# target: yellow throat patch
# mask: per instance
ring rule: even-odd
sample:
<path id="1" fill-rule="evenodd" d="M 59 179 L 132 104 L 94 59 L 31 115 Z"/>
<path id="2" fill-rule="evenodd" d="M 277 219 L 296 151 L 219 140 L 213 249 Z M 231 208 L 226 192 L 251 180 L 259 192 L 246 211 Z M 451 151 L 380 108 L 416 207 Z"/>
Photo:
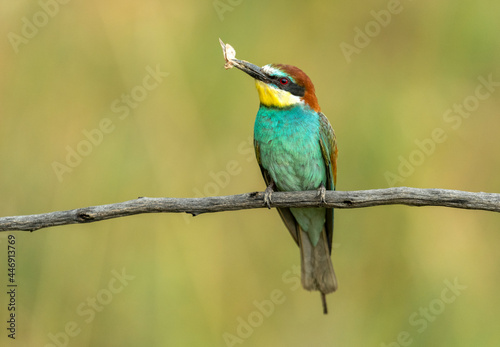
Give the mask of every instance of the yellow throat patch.
<path id="1" fill-rule="evenodd" d="M 291 106 L 303 102 L 301 98 L 290 93 L 284 90 L 272 87 L 261 81 L 256 80 L 256 86 L 261 104 L 270 107 L 277 107 L 282 108 Z"/>

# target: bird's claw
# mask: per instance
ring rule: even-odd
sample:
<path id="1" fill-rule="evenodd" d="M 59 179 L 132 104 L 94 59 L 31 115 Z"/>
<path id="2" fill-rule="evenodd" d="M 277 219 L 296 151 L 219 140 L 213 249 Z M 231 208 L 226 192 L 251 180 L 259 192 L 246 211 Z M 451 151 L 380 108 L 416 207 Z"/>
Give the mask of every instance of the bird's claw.
<path id="1" fill-rule="evenodd" d="M 265 189 L 264 194 L 264 202 L 268 208 L 269 209 L 271 209 L 272 197 L 274 190 L 272 186 L 272 184 L 271 184 Z"/>
<path id="2" fill-rule="evenodd" d="M 322 183 L 318 189 L 317 197 L 321 198 L 320 199 L 321 204 L 324 205 L 326 202 L 326 189 L 324 185 Z"/>

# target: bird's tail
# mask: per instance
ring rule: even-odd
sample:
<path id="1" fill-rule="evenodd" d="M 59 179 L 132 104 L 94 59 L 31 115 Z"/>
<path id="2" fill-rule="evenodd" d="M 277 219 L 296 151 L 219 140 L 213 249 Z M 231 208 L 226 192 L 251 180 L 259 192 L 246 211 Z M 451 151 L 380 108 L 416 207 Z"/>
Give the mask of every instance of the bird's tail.
<path id="1" fill-rule="evenodd" d="M 325 315 L 327 313 L 327 309 L 325 297 L 326 294 L 333 292 L 337 289 L 337 282 L 332 263 L 327 238 L 324 228 L 316 245 L 317 246 L 313 246 L 308 236 L 308 234 L 299 227 L 299 244 L 301 252 L 301 273 L 302 285 L 304 289 L 312 291 L 316 290 L 321 292 L 324 311 Z"/>

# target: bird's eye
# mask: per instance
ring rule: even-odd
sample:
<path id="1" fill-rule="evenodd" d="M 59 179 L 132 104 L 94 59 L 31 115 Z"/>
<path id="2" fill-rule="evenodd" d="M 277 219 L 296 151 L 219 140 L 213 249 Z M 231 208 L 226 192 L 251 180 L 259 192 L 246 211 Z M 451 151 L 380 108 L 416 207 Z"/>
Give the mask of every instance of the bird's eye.
<path id="1" fill-rule="evenodd" d="M 279 78 L 281 79 L 279 80 L 282 86 L 283 85 L 287 85 L 289 83 L 289 79 L 284 77 L 283 78 Z"/>

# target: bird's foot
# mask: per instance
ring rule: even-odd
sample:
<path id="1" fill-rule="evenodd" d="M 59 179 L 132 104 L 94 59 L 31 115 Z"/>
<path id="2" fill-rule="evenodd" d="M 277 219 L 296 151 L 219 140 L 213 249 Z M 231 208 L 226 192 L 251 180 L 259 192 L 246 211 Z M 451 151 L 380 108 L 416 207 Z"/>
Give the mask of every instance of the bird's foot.
<path id="1" fill-rule="evenodd" d="M 264 195 L 264 201 L 268 208 L 269 209 L 271 209 L 272 198 L 272 194 L 274 191 L 274 182 L 271 182 L 265 190 Z"/>
<path id="2" fill-rule="evenodd" d="M 317 190 L 318 191 L 317 196 L 318 197 L 320 198 L 321 205 L 324 205 L 326 202 L 326 189 L 322 182 L 321 184 Z"/>

